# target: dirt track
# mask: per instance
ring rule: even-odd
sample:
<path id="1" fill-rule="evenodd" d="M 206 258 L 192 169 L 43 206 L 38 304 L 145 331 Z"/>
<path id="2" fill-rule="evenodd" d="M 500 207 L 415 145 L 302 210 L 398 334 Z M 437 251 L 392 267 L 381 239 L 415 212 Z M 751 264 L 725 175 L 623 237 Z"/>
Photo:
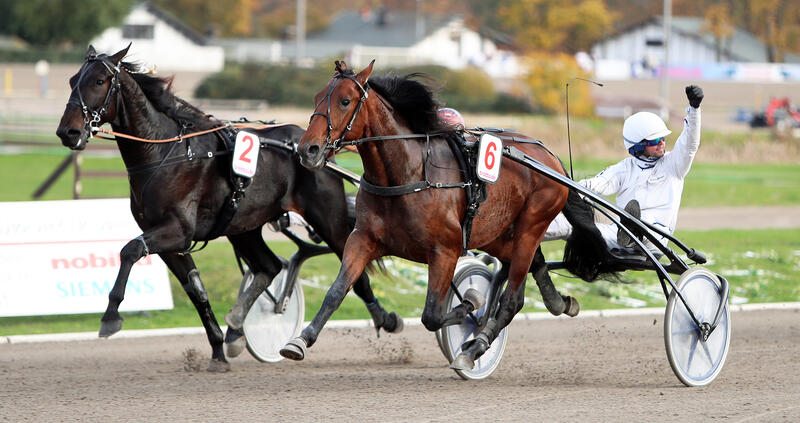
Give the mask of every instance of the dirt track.
<path id="1" fill-rule="evenodd" d="M 78 342 L 0 345 L 0 421 L 332 421 L 456 421 L 461 420 L 599 422 L 638 421 L 800 421 L 800 369 L 795 358 L 800 347 L 800 313 L 793 311 L 736 312 L 732 314 L 732 343 L 725 367 L 716 381 L 706 388 L 684 388 L 671 372 L 663 347 L 663 316 L 570 319 L 512 322 L 508 347 L 501 366 L 487 381 L 464 382 L 448 368 L 432 334 L 420 326 L 407 327 L 404 333 L 376 339 L 371 329 L 330 329 L 325 331 L 304 362 L 259 363 L 246 354 L 232 361 L 233 371 L 224 375 L 186 370 L 185 352 L 192 348 L 199 351 L 205 366 L 209 351 L 204 336 L 102 340 Z"/>

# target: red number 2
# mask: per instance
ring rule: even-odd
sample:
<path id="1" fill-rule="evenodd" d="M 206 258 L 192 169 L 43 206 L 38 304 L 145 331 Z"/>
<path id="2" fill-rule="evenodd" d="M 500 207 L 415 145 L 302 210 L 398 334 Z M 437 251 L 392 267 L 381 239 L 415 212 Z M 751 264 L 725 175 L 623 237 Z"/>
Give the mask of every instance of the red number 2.
<path id="1" fill-rule="evenodd" d="M 485 159 L 484 158 L 486 169 L 492 169 L 495 163 L 495 157 L 493 153 L 497 148 L 495 142 L 490 142 L 486 148 Z"/>
<path id="2" fill-rule="evenodd" d="M 252 150 L 253 146 L 253 140 L 251 136 L 246 136 L 241 140 L 244 142 L 249 142 L 249 145 L 241 155 L 240 154 L 239 160 L 247 163 L 251 163 L 251 159 L 245 156 Z"/>

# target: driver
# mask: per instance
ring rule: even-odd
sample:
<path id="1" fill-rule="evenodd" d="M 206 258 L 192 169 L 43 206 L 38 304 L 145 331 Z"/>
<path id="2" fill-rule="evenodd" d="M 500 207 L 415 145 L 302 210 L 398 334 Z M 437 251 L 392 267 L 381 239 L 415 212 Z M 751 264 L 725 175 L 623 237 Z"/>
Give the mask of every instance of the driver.
<path id="1" fill-rule="evenodd" d="M 635 217 L 653 225 L 662 227 L 669 234 L 674 233 L 685 177 L 689 171 L 700 142 L 700 104 L 704 97 L 702 89 L 695 85 L 689 85 L 685 90 L 689 104 L 683 130 L 671 151 L 665 152 L 665 137 L 671 132 L 660 117 L 650 112 L 639 112 L 627 118 L 623 124 L 623 144 L 631 156 L 607 168 L 594 177 L 578 181 L 580 185 L 604 196 L 616 195 L 616 204 Z M 599 223 L 598 227 L 613 253 L 633 254 L 634 241 L 614 223 Z M 548 227 L 544 240 L 567 239 L 572 229 L 562 213 Z M 645 239 L 645 246 L 660 255 L 655 246 Z M 661 237 L 660 242 L 666 245 L 668 239 Z"/>

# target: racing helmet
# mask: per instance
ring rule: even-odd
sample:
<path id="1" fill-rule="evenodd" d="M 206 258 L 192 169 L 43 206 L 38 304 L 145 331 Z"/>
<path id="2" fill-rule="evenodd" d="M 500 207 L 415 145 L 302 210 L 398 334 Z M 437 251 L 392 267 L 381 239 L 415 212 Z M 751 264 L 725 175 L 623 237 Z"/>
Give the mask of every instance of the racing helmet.
<path id="1" fill-rule="evenodd" d="M 460 113 L 456 110 L 451 108 L 440 108 L 438 112 L 439 119 L 447 126 L 451 127 L 455 130 L 465 130 L 465 123 L 463 118 Z"/>
<path id="2" fill-rule="evenodd" d="M 625 121 L 623 127 L 623 140 L 625 148 L 632 155 L 637 156 L 643 152 L 643 148 L 639 152 L 636 147 L 642 140 L 654 140 L 665 136 L 671 133 L 667 128 L 663 120 L 656 114 L 649 112 L 638 112 L 628 117 Z"/>

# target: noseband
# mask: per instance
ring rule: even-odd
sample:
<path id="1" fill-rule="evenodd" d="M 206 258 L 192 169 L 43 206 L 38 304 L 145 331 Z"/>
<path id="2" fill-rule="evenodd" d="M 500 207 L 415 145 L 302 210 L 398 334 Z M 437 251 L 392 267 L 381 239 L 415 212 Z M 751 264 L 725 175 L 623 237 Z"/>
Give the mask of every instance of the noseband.
<path id="1" fill-rule="evenodd" d="M 326 95 L 315 105 L 315 110 L 310 119 L 309 124 L 315 115 L 319 115 L 325 117 L 327 121 L 327 134 L 324 147 L 324 152 L 331 150 L 337 151 L 342 147 L 341 143 L 345 136 L 349 132 L 356 117 L 360 111 L 364 103 L 368 97 L 369 85 L 365 83 L 363 86 L 356 80 L 355 75 L 346 74 L 339 72 L 333 78 L 334 81 Z M 330 116 L 331 102 L 331 96 L 335 88 L 346 79 L 348 79 L 355 83 L 357 87 L 361 90 L 362 94 L 350 120 L 342 134 L 336 139 L 331 142 L 331 135 L 333 128 Z M 327 99 L 327 109 L 326 113 L 317 112 L 316 109 Z"/>
<path id="2" fill-rule="evenodd" d="M 88 56 L 80 71 L 79 78 L 74 88 L 78 96 L 79 103 L 70 98 L 67 104 L 74 104 L 80 107 L 84 118 L 84 126 L 89 132 L 89 137 L 93 136 L 99 128 L 98 124 L 101 120 L 101 116 L 105 113 L 111 99 L 112 95 L 120 89 L 120 83 L 118 77 L 120 68 L 112 62 L 105 53 L 100 55 L 92 55 Z M 84 77 L 89 64 L 93 62 L 99 62 L 108 70 L 112 77 L 110 83 L 111 85 L 102 104 L 94 109 L 87 106 L 83 98 L 80 88 L 81 83 Z"/>

